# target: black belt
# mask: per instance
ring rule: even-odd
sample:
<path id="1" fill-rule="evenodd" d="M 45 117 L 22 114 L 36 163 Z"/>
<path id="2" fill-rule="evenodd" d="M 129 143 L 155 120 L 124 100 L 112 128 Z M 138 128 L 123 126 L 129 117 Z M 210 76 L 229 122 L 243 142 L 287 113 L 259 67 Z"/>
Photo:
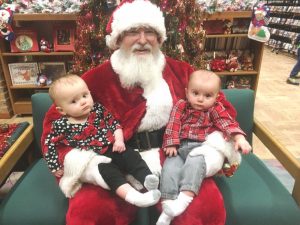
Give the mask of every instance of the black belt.
<path id="1" fill-rule="evenodd" d="M 162 145 L 165 128 L 161 128 L 161 129 L 149 132 L 146 131 L 144 132 L 135 133 L 132 138 L 127 141 L 126 144 L 133 148 L 137 149 L 141 152 L 142 151 L 148 150 L 152 148 L 160 148 Z"/>

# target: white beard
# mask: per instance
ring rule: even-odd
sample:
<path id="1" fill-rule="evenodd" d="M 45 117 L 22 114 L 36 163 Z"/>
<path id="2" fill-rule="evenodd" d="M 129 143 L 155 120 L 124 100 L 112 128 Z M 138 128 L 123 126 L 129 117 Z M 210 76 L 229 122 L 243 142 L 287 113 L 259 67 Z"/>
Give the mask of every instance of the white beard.
<path id="1" fill-rule="evenodd" d="M 162 71 L 165 65 L 165 58 L 161 51 L 157 49 L 151 53 L 142 56 L 138 56 L 132 53 L 133 49 L 138 48 L 142 48 L 138 45 L 134 45 L 130 51 L 121 49 L 116 50 L 111 57 L 112 66 L 114 70 L 119 76 L 122 87 L 127 88 L 132 88 L 136 86 L 140 86 L 143 88 L 155 80 L 162 78 Z M 147 45 L 143 48 L 151 49 L 151 47 Z"/>
<path id="2" fill-rule="evenodd" d="M 147 130 L 150 131 L 159 129 L 166 125 L 168 121 L 172 106 L 172 97 L 167 83 L 163 78 L 162 72 L 165 66 L 165 57 L 159 49 L 154 49 L 151 54 L 141 56 L 137 56 L 130 51 L 126 51 L 121 48 L 114 52 L 111 57 L 111 63 L 114 70 L 119 76 L 122 87 L 128 89 L 138 86 L 144 89 L 143 97 L 147 100 L 146 107 L 146 113 L 138 129 L 139 132 Z M 146 45 L 145 48 L 151 49 L 151 47 Z M 133 46 L 134 49 L 137 46 Z"/>

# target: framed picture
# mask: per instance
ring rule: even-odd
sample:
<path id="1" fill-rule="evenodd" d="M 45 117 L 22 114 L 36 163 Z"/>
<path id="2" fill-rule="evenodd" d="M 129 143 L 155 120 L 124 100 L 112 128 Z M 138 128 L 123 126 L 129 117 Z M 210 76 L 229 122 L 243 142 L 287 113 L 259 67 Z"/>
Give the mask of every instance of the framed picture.
<path id="1" fill-rule="evenodd" d="M 45 75 L 49 81 L 52 81 L 59 77 L 64 75 L 66 74 L 66 70 L 65 63 L 63 62 L 40 62 L 39 65 L 40 73 L 41 75 Z"/>
<path id="2" fill-rule="evenodd" d="M 38 76 L 39 71 L 38 68 L 38 64 L 36 63 L 10 63 L 12 64 L 8 64 L 9 68 L 9 70 L 13 86 L 14 85 L 22 85 L 35 84 Z"/>
<path id="3" fill-rule="evenodd" d="M 15 35 L 14 39 L 10 42 L 11 52 L 34 52 L 39 51 L 39 48 L 37 38 L 37 32 L 31 29 L 23 29 L 21 28 L 17 29 L 17 27 L 14 31 Z"/>
<path id="4" fill-rule="evenodd" d="M 74 42 L 75 38 L 74 36 L 75 30 L 74 26 L 70 26 L 55 26 L 53 30 L 54 30 L 53 35 L 53 43 L 54 51 L 74 51 Z"/>

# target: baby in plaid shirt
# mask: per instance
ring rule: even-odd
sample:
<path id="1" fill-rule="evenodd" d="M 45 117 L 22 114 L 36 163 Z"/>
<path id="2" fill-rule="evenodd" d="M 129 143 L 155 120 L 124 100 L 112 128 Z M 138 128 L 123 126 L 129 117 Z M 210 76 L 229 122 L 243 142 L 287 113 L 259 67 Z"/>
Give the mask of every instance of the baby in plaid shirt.
<path id="1" fill-rule="evenodd" d="M 221 142 L 231 141 L 235 152 L 241 150 L 243 154 L 248 154 L 252 148 L 245 137 L 245 134 L 234 119 L 222 104 L 217 99 L 221 86 L 221 81 L 217 74 L 210 71 L 198 70 L 191 74 L 186 92 L 186 100 L 181 99 L 174 105 L 164 134 L 163 149 L 167 157 L 164 163 L 162 171 L 160 189 L 163 200 L 162 205 L 163 210 L 157 222 L 157 225 L 166 225 L 170 224 L 173 218 L 183 213 L 190 203 L 194 196 L 198 194 L 202 181 L 206 177 L 211 176 L 217 173 L 222 167 L 226 156 L 222 150 L 209 146 L 203 144 L 209 135 L 219 135 Z"/>

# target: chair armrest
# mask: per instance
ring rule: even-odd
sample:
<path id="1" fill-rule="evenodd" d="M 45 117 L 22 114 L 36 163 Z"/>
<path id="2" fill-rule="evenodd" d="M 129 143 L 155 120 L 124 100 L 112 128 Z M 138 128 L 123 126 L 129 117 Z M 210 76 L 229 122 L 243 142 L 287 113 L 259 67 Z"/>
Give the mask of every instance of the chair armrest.
<path id="1" fill-rule="evenodd" d="M 4 155 L 0 160 L 0 186 L 2 183 L 7 177 L 11 172 L 14 167 L 27 149 L 34 139 L 33 130 L 33 126 L 31 123 L 21 134 L 14 143 Z"/>
<path id="2" fill-rule="evenodd" d="M 300 207 L 300 163 L 293 154 L 291 154 L 287 148 L 283 146 L 280 142 L 277 141 L 264 125 L 255 119 L 254 120 L 254 124 L 253 131 L 254 133 L 258 138 L 270 151 L 283 166 L 295 180 L 294 186 L 293 188 L 292 195 L 295 200 Z"/>

